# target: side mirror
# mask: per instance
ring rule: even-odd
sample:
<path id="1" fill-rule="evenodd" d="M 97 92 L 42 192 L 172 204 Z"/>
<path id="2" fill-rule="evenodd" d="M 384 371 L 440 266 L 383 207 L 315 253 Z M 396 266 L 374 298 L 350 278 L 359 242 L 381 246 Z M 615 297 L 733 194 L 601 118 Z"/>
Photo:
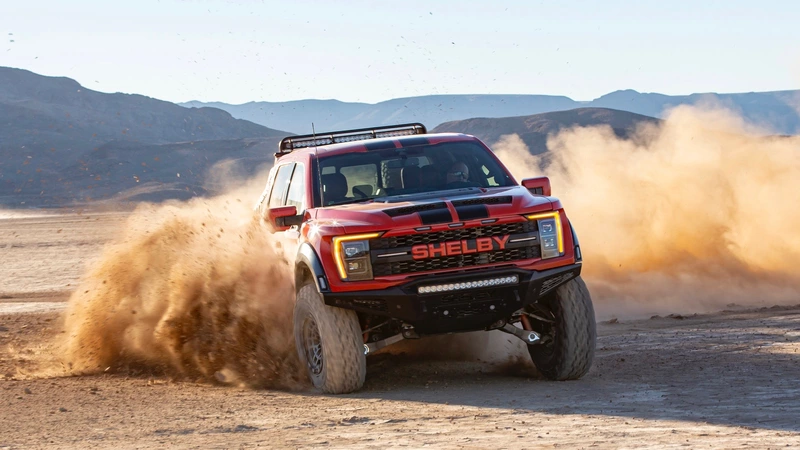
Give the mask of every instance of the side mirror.
<path id="1" fill-rule="evenodd" d="M 536 195 L 551 196 L 551 188 L 550 181 L 548 177 L 538 177 L 534 178 L 522 179 L 521 185 L 528 189 L 532 194 Z"/>
<path id="2" fill-rule="evenodd" d="M 276 231 L 283 231 L 294 225 L 300 225 L 302 222 L 302 216 L 298 216 L 296 206 L 292 205 L 288 206 L 284 206 L 267 209 L 266 220 L 273 225 Z"/>

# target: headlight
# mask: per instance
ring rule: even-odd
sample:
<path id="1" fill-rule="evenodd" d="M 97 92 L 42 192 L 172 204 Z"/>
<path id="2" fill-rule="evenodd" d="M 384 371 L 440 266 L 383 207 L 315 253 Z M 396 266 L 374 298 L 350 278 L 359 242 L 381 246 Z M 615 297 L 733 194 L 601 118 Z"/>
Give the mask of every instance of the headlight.
<path id="1" fill-rule="evenodd" d="M 371 280 L 373 276 L 370 259 L 369 246 L 369 240 L 378 237 L 381 233 L 359 234 L 358 235 L 338 236 L 333 238 L 333 248 L 334 258 L 341 280 L 348 281 Z"/>
<path id="2" fill-rule="evenodd" d="M 563 234 L 559 212 L 551 212 L 553 213 L 538 214 L 526 216 L 528 220 L 537 220 L 539 233 L 542 259 L 552 258 L 564 255 L 564 249 Z"/>

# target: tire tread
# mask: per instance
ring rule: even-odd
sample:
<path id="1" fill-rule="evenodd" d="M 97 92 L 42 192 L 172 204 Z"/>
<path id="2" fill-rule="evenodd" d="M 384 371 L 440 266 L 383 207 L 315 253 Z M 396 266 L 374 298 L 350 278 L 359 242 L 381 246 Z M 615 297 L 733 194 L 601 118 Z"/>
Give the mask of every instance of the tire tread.
<path id="1" fill-rule="evenodd" d="M 298 354 L 303 364 L 307 364 L 301 329 L 305 314 L 311 314 L 316 321 L 322 343 L 323 359 L 323 372 L 316 377 L 309 372 L 310 377 L 315 387 L 326 393 L 333 394 L 349 393 L 360 389 L 364 384 L 366 373 L 366 361 L 361 340 L 361 329 L 357 316 L 353 311 L 325 305 L 313 282 L 308 282 L 298 290 L 295 307 L 294 328 Z"/>
<path id="2" fill-rule="evenodd" d="M 589 292 L 584 282 L 579 276 L 560 286 L 555 292 L 553 308 L 556 315 L 556 340 L 552 354 L 547 355 L 535 346 L 529 346 L 529 351 L 536 367 L 547 378 L 560 381 L 580 379 L 590 370 L 594 356 L 596 344 L 596 323 L 593 306 Z"/>

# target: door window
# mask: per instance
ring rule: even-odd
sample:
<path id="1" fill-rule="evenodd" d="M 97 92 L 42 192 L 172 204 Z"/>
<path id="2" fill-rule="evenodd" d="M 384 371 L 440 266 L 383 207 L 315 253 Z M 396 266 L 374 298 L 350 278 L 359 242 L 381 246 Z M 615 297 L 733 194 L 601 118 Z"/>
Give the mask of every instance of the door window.
<path id="1" fill-rule="evenodd" d="M 269 200 L 269 207 L 272 208 L 282 206 L 288 189 L 291 175 L 295 164 L 293 163 L 289 163 L 278 168 L 278 170 Z"/>
<path id="2" fill-rule="evenodd" d="M 305 209 L 305 172 L 303 164 L 296 164 L 294 172 L 292 176 L 288 191 L 286 202 L 287 206 L 293 205 L 296 206 L 298 214 L 301 214 Z"/>

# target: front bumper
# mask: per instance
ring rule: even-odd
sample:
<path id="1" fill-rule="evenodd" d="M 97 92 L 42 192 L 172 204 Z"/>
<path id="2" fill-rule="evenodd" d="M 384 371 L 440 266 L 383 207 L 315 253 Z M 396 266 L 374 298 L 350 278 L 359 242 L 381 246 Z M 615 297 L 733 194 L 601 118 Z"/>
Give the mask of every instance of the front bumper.
<path id="1" fill-rule="evenodd" d="M 484 330 L 498 320 L 505 320 L 524 306 L 534 302 L 580 274 L 581 263 L 542 271 L 534 271 L 512 268 L 489 270 L 479 270 L 456 274 L 424 276 L 402 285 L 380 290 L 335 293 L 329 292 L 323 293 L 325 304 L 400 320 L 412 324 L 419 335 L 467 331 Z M 486 287 L 455 291 L 419 294 L 417 289 L 421 286 L 457 283 L 511 276 L 516 274 L 520 282 L 514 285 Z"/>

